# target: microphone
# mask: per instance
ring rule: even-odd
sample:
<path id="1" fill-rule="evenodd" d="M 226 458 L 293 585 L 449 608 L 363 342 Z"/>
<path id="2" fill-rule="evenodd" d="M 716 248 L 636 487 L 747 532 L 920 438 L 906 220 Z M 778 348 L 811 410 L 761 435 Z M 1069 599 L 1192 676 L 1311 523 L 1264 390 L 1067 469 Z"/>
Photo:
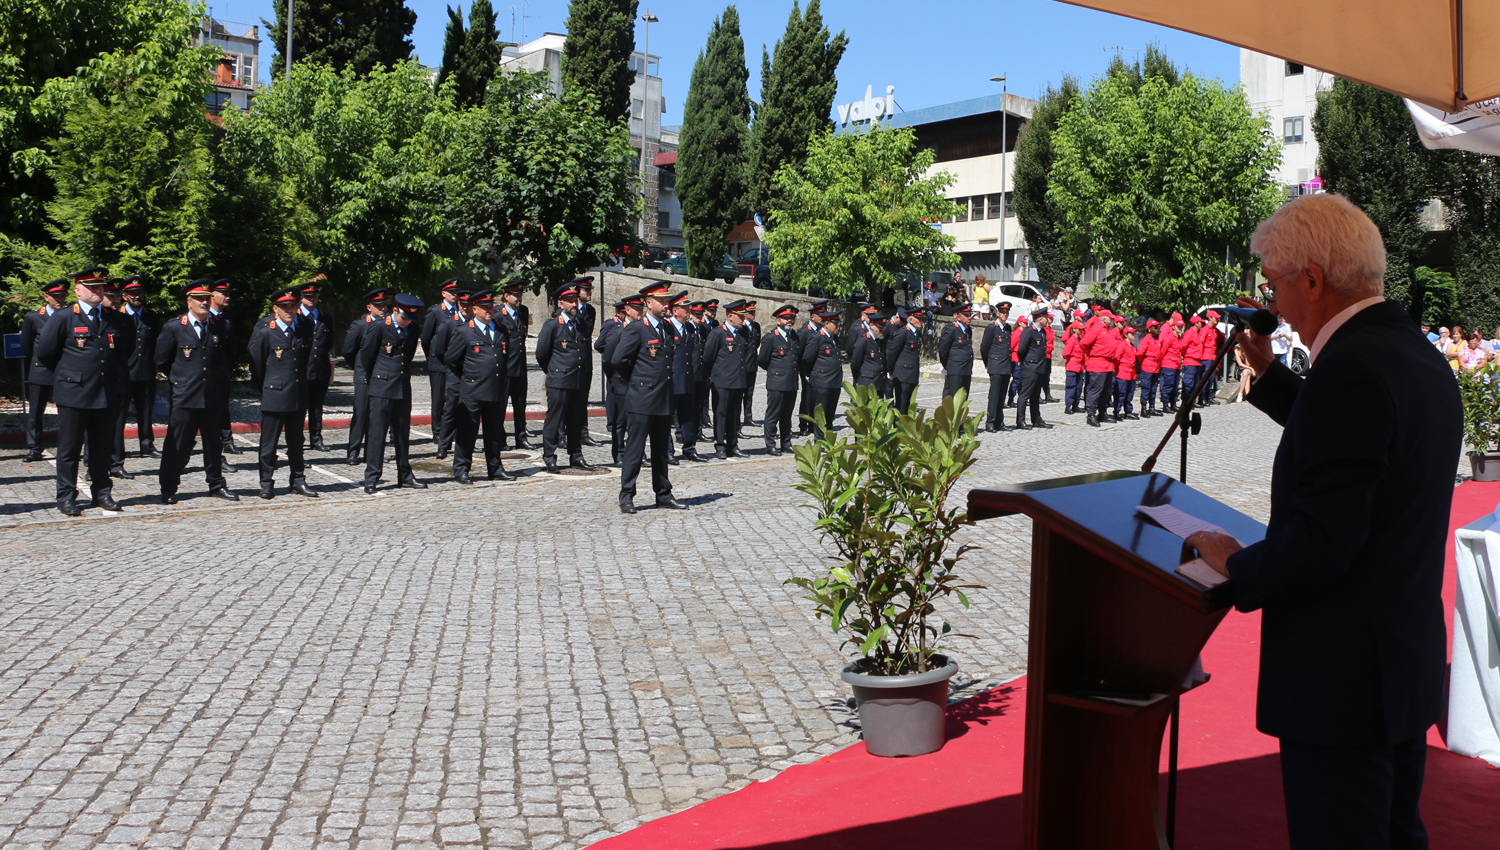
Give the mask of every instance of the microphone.
<path id="1" fill-rule="evenodd" d="M 1233 317 L 1241 323 L 1246 325 L 1256 334 L 1262 336 L 1268 336 L 1274 333 L 1279 324 L 1275 316 L 1265 309 L 1253 309 L 1230 305 L 1213 308 L 1218 311 Z"/>

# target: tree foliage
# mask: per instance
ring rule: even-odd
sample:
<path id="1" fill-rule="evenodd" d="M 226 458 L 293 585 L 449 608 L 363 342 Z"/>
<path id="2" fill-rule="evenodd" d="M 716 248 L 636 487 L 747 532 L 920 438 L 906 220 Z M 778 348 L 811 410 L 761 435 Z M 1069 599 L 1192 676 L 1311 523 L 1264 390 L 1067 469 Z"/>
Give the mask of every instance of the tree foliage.
<path id="1" fill-rule="evenodd" d="M 389 67 L 410 58 L 412 49 L 411 37 L 417 14 L 406 7 L 405 0 L 298 0 L 294 5 L 292 31 L 293 65 L 304 62 L 328 65 L 337 70 L 349 69 L 359 75 L 367 74 L 378 65 Z M 275 52 L 271 72 L 276 78 L 285 72 L 286 3 L 277 2 L 275 23 L 262 19 Z"/>
<path id="2" fill-rule="evenodd" d="M 872 126 L 866 131 L 836 134 L 830 131 L 813 138 L 803 166 L 786 165 L 776 175 L 775 190 L 785 204 L 770 211 L 772 225 L 765 239 L 780 268 L 781 280 L 800 290 L 820 288 L 841 297 L 863 291 L 877 304 L 887 288 L 910 272 L 924 272 L 956 265 L 960 258 L 952 252 L 953 238 L 926 223 L 953 216 L 958 208 L 943 195 L 955 178 L 946 171 L 928 174 L 935 158 L 931 149 L 918 149 L 913 129 Z"/>
<path id="3" fill-rule="evenodd" d="M 1180 74 L 1154 49 L 1139 76 L 1117 70 L 1096 80 L 1060 120 L 1052 139 L 1055 157 L 1048 197 L 1064 215 L 1063 237 L 1079 265 L 1113 262 L 1108 294 L 1127 298 L 1139 306 L 1186 309 L 1230 295 L 1232 268 L 1226 256 L 1249 257 L 1248 240 L 1255 226 L 1277 208 L 1282 196 L 1274 176 L 1280 161 L 1280 148 L 1260 117 L 1252 114 L 1242 91 L 1184 72 Z"/>
<path id="4" fill-rule="evenodd" d="M 751 108 L 747 85 L 748 76 L 737 10 L 732 4 L 714 22 L 704 50 L 696 59 L 685 104 L 677 163 L 677 192 L 681 205 L 686 258 L 690 274 L 700 278 L 712 278 L 725 248 L 727 232 L 747 215 L 745 157 Z"/>
<path id="5" fill-rule="evenodd" d="M 1076 285 L 1085 266 L 1075 260 L 1061 234 L 1067 225 L 1062 210 L 1047 194 L 1055 156 L 1052 139 L 1061 118 L 1081 96 L 1076 78 L 1065 75 L 1059 87 L 1048 86 L 1020 133 L 1014 156 L 1014 201 L 1017 218 L 1022 228 L 1043 289 L 1053 285 L 1063 287 Z"/>
<path id="6" fill-rule="evenodd" d="M 1489 334 L 1500 325 L 1500 161 L 1493 157 L 1458 151 L 1445 152 L 1448 160 L 1441 194 L 1448 207 L 1448 222 L 1453 234 L 1457 317 L 1470 326 Z"/>
<path id="7" fill-rule="evenodd" d="M 1414 274 L 1425 250 L 1426 234 L 1420 218 L 1422 208 L 1434 196 L 1436 156 L 1422 146 L 1409 113 L 1400 97 L 1350 80 L 1336 79 L 1331 90 L 1319 93 L 1311 126 L 1319 144 L 1320 175 L 1327 190 L 1345 195 L 1365 212 L 1381 231 L 1387 249 L 1386 297 L 1401 301 L 1413 315 L 1423 315 L 1422 295 Z"/>
<path id="8" fill-rule="evenodd" d="M 622 246 L 635 244 L 634 225 L 640 214 L 640 200 L 634 189 L 636 158 L 624 123 L 601 116 L 591 92 L 569 89 L 559 98 L 551 93 L 543 76 L 503 75 L 492 83 L 483 109 L 473 111 L 450 144 L 451 166 L 446 221 L 467 248 L 466 263 L 471 272 L 485 277 L 493 269 L 502 277 L 520 276 L 535 289 L 550 288 L 599 263 Z"/>
<path id="9" fill-rule="evenodd" d="M 762 49 L 761 96 L 750 130 L 748 173 L 750 209 L 761 212 L 777 205 L 771 196 L 774 177 L 785 164 L 801 165 L 812 137 L 832 128 L 830 116 L 837 86 L 836 71 L 849 40 L 842 31 L 834 37 L 823 23 L 819 0 L 809 0 L 805 15 L 794 1 L 784 35 L 775 46 L 774 55 Z"/>
<path id="10" fill-rule="evenodd" d="M 566 28 L 568 33 L 561 62 L 563 89 L 580 89 L 593 93 L 600 116 L 610 120 L 617 120 L 629 114 L 631 103 L 630 90 L 636 75 L 629 67 L 629 59 L 634 50 L 634 27 L 639 0 L 571 0 Z"/>
<path id="11" fill-rule="evenodd" d="M 489 0 L 474 0 L 470 8 L 468 29 L 464 28 L 460 10 L 448 9 L 450 19 L 445 35 L 443 66 L 439 72 L 436 84 L 440 88 L 451 80 L 453 84 L 455 102 L 463 108 L 482 105 L 490 82 L 499 71 L 505 44 L 500 41 L 496 25 L 496 15 Z"/>

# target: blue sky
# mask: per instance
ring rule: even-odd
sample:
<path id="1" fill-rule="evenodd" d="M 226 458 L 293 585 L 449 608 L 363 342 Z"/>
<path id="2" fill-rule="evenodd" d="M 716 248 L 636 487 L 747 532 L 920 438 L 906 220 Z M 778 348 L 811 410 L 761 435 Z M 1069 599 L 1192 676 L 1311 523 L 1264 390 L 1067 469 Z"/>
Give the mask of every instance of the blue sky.
<path id="1" fill-rule="evenodd" d="M 1115 47 L 1142 48 L 1156 40 L 1179 65 L 1232 85 L 1238 80 L 1238 49 L 1220 42 L 1048 0 L 1001 0 L 994 2 L 931 0 L 898 3 L 887 0 L 823 0 L 822 13 L 831 31 L 845 30 L 851 41 L 839 68 L 838 104 L 861 99 L 870 84 L 880 96 L 887 85 L 895 85 L 898 104 L 907 111 L 997 93 L 1000 87 L 988 78 L 1005 72 L 1012 93 L 1033 97 L 1068 72 L 1086 81 L 1104 70 Z M 650 52 L 660 56 L 668 111 L 664 123 L 679 124 L 693 63 L 722 4 L 700 0 L 641 0 L 661 21 L 650 26 Z M 737 4 L 746 45 L 752 99 L 758 99 L 761 44 L 771 49 L 784 30 L 792 0 L 746 0 Z M 532 39 L 546 32 L 564 32 L 568 0 L 493 0 L 504 40 Z M 412 38 L 417 56 L 428 65 L 440 63 L 447 3 L 437 0 L 407 0 L 418 16 Z M 211 0 L 213 14 L 220 19 L 248 23 L 274 19 L 274 9 L 286 0 Z M 267 82 L 272 45 L 262 40 L 261 77 Z M 515 3 L 514 37 L 510 4 Z M 643 24 L 636 24 L 639 47 Z"/>

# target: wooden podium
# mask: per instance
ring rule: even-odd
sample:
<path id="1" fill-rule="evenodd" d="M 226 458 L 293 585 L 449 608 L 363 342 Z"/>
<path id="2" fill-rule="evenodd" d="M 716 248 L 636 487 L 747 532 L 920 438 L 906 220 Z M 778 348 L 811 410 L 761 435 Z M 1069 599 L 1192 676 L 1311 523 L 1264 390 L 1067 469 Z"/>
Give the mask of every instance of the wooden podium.
<path id="1" fill-rule="evenodd" d="M 1200 651 L 1232 602 L 1232 587 L 1227 583 L 1210 590 L 1175 572 L 1190 557 L 1182 540 L 1139 513 L 1136 506 L 1169 504 L 1216 525 L 1248 545 L 1264 538 L 1265 526 L 1167 476 L 1126 470 L 1020 484 L 1006 489 L 970 491 L 968 513 L 975 520 L 1024 513 L 1034 520 L 1023 792 L 1022 848 L 1165 848 L 1170 845 L 1159 804 L 1158 779 L 1163 733 Z"/>

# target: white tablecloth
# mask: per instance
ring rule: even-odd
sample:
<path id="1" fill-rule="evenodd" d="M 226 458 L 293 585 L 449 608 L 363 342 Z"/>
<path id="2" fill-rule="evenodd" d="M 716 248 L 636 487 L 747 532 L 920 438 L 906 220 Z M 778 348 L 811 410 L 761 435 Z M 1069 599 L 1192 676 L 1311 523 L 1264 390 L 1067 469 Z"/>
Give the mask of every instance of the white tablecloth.
<path id="1" fill-rule="evenodd" d="M 1447 737 L 1448 748 L 1454 752 L 1482 759 L 1500 768 L 1500 618 L 1497 614 L 1500 591 L 1500 519 L 1492 513 L 1456 531 L 1457 591 L 1455 607 Z"/>

